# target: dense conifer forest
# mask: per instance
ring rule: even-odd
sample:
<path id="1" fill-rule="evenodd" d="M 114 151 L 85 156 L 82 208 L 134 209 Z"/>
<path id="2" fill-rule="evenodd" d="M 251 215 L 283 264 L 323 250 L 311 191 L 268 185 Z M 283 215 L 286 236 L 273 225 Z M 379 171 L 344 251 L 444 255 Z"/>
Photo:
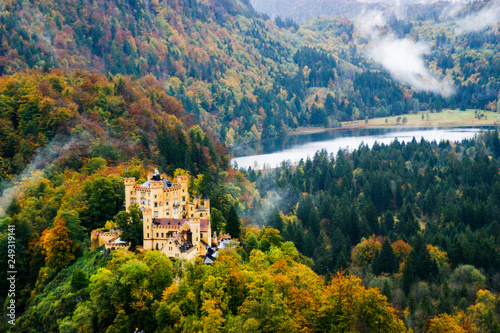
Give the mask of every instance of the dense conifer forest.
<path id="1" fill-rule="evenodd" d="M 294 165 L 286 161 L 273 170 L 236 169 L 230 166 L 229 148 L 277 136 L 304 127 L 340 127 L 342 122 L 449 109 L 500 111 L 500 38 L 498 20 L 477 31 L 460 22 L 486 10 L 499 14 L 495 1 L 481 1 L 465 4 L 451 17 L 444 4 L 412 5 L 405 18 L 394 14 L 388 5 L 370 5 L 366 8 L 380 11 L 369 19 L 358 19 L 361 3 L 338 2 L 334 12 L 345 16 L 319 17 L 315 13 L 332 8 L 323 1 L 294 2 L 296 6 L 278 16 L 256 12 L 248 0 L 27 0 L 0 2 L 0 301 L 3 318 L 9 319 L 7 305 L 15 302 L 15 325 L 0 320 L 0 332 L 132 332 L 135 328 L 149 332 L 500 332 L 500 140 L 498 130 L 483 131 L 477 138 L 459 143 L 416 141 L 379 144 L 334 152 L 321 151 Z M 90 231 L 122 228 L 122 238 L 134 247 L 142 244 L 142 220 L 140 210 L 124 211 L 124 177 L 135 177 L 139 185 L 154 168 L 172 177 L 188 175 L 190 195 L 210 198 L 212 230 L 219 235 L 229 232 L 238 243 L 221 253 L 212 266 L 196 261 L 171 260 L 159 251 L 115 251 L 105 256 L 104 246 L 90 251 Z M 386 45 L 410 49 L 425 69 L 409 79 L 379 58 Z M 15 250 L 15 297 L 9 297 L 9 271 L 12 246 Z"/>

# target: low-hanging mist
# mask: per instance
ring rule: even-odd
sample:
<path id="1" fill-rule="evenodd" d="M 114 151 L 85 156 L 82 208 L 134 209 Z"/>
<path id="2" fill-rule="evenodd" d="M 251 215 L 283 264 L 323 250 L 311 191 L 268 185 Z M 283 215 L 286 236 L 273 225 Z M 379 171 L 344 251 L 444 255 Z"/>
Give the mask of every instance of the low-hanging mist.
<path id="1" fill-rule="evenodd" d="M 37 182 L 44 174 L 43 170 L 56 160 L 60 156 L 74 146 L 76 141 L 74 138 L 62 137 L 56 136 L 49 144 L 41 149 L 33 158 L 31 162 L 23 171 L 23 172 L 15 176 L 12 180 L 4 182 L 0 184 L 0 218 L 3 218 L 6 210 L 15 198 L 22 194 L 30 186 Z"/>
<path id="2" fill-rule="evenodd" d="M 378 29 L 386 26 L 386 21 L 383 13 L 379 11 L 370 11 L 361 15 L 356 21 L 357 30 L 362 34 L 368 37 L 368 46 L 364 54 L 368 58 L 381 65 L 388 71 L 395 80 L 409 85 L 415 89 L 421 91 L 428 91 L 445 96 L 453 94 L 455 90 L 451 82 L 432 73 L 425 65 L 423 56 L 430 51 L 429 45 L 424 42 L 415 42 L 408 38 L 398 38 L 393 34 L 382 35 Z"/>

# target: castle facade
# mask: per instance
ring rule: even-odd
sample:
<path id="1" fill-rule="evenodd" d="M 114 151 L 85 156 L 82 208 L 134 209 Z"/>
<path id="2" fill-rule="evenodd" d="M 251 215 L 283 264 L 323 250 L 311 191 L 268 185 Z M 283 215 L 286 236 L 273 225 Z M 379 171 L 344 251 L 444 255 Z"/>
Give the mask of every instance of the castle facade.
<path id="1" fill-rule="evenodd" d="M 178 176 L 175 185 L 164 175 L 155 170 L 155 173 L 149 173 L 147 181 L 142 184 L 135 184 L 135 178 L 124 178 L 126 205 L 127 212 L 131 204 L 137 204 L 143 214 L 143 250 L 158 250 L 163 252 L 170 258 L 192 259 L 198 256 L 205 256 L 209 248 L 218 241 L 212 235 L 210 221 L 210 203 L 208 198 L 202 199 L 198 196 L 190 200 L 188 189 L 188 176 Z"/>

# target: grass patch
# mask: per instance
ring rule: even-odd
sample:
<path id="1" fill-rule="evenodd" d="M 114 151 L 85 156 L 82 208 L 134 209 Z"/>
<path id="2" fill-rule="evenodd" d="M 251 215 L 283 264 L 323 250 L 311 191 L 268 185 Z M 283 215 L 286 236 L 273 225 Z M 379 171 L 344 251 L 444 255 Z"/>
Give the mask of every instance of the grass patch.
<path id="1" fill-rule="evenodd" d="M 404 115 L 369 119 L 368 122 L 363 121 L 342 123 L 343 127 L 349 127 L 355 124 L 358 126 L 375 127 L 394 126 L 417 127 L 457 127 L 480 126 L 496 126 L 500 125 L 499 113 L 495 112 L 480 110 L 469 109 L 464 111 L 446 109 L 440 112 L 421 111 L 416 114 L 406 114 Z M 406 117 L 406 122 L 403 121 Z"/>

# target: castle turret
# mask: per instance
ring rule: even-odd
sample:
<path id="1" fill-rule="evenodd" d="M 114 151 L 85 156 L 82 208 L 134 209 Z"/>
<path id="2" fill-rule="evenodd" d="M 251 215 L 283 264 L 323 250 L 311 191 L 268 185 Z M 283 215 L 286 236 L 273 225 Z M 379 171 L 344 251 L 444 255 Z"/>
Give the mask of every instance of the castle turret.
<path id="1" fill-rule="evenodd" d="M 131 197 L 134 190 L 135 180 L 134 176 L 130 178 L 124 178 L 125 192 L 125 205 L 127 212 L 129 209 L 130 204 L 131 206 Z"/>
<path id="2" fill-rule="evenodd" d="M 143 211 L 143 246 L 144 250 L 152 250 L 153 248 L 153 240 L 152 219 L 152 210 L 149 208 L 145 208 Z"/>
<path id="3" fill-rule="evenodd" d="M 202 251 L 201 239 L 200 224 L 200 219 L 198 218 L 194 218 L 190 220 L 190 227 L 192 234 L 192 244 L 198 248 L 198 251 Z"/>
<path id="4" fill-rule="evenodd" d="M 210 219 L 210 199 L 206 196 L 203 203 L 204 203 L 204 207 L 206 210 L 206 214 L 207 214 L 206 218 L 209 219 Z"/>

